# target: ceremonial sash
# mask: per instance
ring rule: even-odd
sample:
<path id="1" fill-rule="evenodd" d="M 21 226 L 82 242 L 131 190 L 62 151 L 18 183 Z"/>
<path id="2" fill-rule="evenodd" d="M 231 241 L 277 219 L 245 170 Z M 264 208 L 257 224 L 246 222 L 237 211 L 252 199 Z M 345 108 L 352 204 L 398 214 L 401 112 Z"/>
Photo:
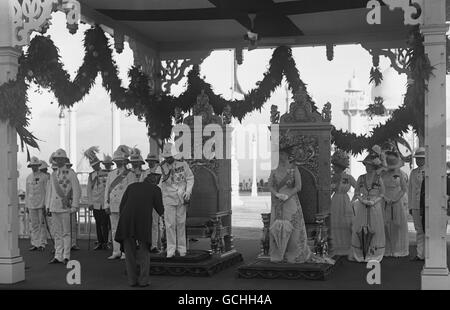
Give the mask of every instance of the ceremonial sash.
<path id="1" fill-rule="evenodd" d="M 92 177 L 93 173 L 90 174 L 90 175 L 92 182 L 91 189 L 94 189 L 95 185 L 98 185 L 99 175 L 99 173 L 97 172 L 95 177 L 93 180 Z"/>
<path id="2" fill-rule="evenodd" d="M 109 186 L 108 196 L 108 200 L 109 202 L 110 195 L 112 191 L 127 175 L 130 171 L 129 170 L 125 170 L 125 171 L 115 178 L 111 183 L 110 188 Z"/>
<path id="3" fill-rule="evenodd" d="M 56 177 L 56 173 L 55 171 L 52 175 L 52 180 L 55 190 L 56 194 L 61 198 L 62 202 L 63 208 L 69 208 L 70 206 L 69 199 L 72 193 L 72 188 L 67 194 L 64 194 L 64 192 L 61 188 Z"/>

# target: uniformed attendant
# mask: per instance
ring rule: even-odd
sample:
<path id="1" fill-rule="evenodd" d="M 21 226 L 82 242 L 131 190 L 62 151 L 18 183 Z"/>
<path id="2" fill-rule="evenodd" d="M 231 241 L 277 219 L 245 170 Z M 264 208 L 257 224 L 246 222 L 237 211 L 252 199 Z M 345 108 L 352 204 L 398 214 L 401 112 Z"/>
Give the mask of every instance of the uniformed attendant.
<path id="1" fill-rule="evenodd" d="M 52 222 L 54 227 L 55 251 L 55 256 L 49 263 L 67 263 L 70 259 L 71 244 L 70 229 L 70 213 L 76 211 L 79 207 L 79 202 L 81 194 L 79 182 L 75 173 L 66 167 L 66 163 L 68 159 L 66 153 L 63 149 L 59 149 L 53 154 L 53 159 L 56 163 L 57 167 L 56 171 L 52 173 L 48 186 L 46 196 L 46 206 L 52 214 Z"/>
<path id="2" fill-rule="evenodd" d="M 46 212 L 44 208 L 44 213 L 43 224 L 41 225 L 44 225 L 44 235 L 45 245 L 47 245 L 47 241 L 50 236 L 51 236 L 49 231 L 47 230 L 50 229 L 51 221 L 49 221 Z M 48 173 L 48 169 L 49 165 L 43 160 L 40 160 L 41 164 L 39 167 L 39 170 L 47 176 L 47 183 L 50 177 L 50 173 Z M 46 184 L 45 188 L 47 188 L 47 184 Z"/>
<path id="3" fill-rule="evenodd" d="M 89 173 L 87 185 L 87 194 L 89 209 L 93 211 L 94 218 L 95 218 L 97 238 L 97 244 L 94 250 L 98 250 L 107 249 L 107 247 L 109 232 L 108 216 L 105 211 L 104 205 L 105 189 L 108 173 L 106 170 L 102 170 L 100 166 L 101 162 L 96 155 L 99 152 L 98 147 L 93 146 L 84 152 L 85 157 L 88 159 L 91 166 L 94 170 L 93 172 Z"/>
<path id="4" fill-rule="evenodd" d="M 158 244 L 159 246 L 161 236 L 160 231 L 160 217 L 158 213 L 153 209 L 152 222 L 152 240 L 151 253 L 159 253 Z M 159 165 L 159 160 L 157 156 L 149 153 L 145 160 L 147 163 L 149 168 L 142 173 L 140 180 L 141 183 L 148 177 L 152 174 L 160 176 L 161 174 L 161 169 Z M 157 180 L 155 180 L 156 184 L 159 184 L 160 178 Z"/>
<path id="5" fill-rule="evenodd" d="M 28 166 L 28 167 L 32 169 L 32 173 L 27 177 L 26 182 L 25 203 L 25 207 L 30 216 L 31 224 L 31 246 L 29 250 L 32 251 L 38 250 L 42 251 L 45 249 L 46 241 L 46 237 L 44 220 L 45 204 L 46 189 L 48 178 L 46 174 L 40 171 L 41 161 L 36 157 L 32 157 Z"/>
<path id="6" fill-rule="evenodd" d="M 124 145 L 120 145 L 113 155 L 113 160 L 118 167 L 109 173 L 106 182 L 104 203 L 105 207 L 105 212 L 110 215 L 111 225 L 111 231 L 113 236 L 115 235 L 119 219 L 119 208 L 122 197 L 128 185 L 135 182 L 135 176 L 126 167 L 130 153 L 129 148 Z M 120 244 L 113 240 L 113 254 L 107 259 L 116 259 L 121 258 Z"/>
<path id="7" fill-rule="evenodd" d="M 108 172 L 112 171 L 112 167 L 114 164 L 114 163 L 111 156 L 106 154 L 106 156 L 104 153 L 104 159 L 103 157 L 102 163 L 104 167 L 104 169 L 103 170 Z"/>
<path id="8" fill-rule="evenodd" d="M 409 211 L 413 218 L 414 225 L 416 232 L 416 256 L 411 259 L 414 260 L 424 260 L 424 251 L 425 239 L 424 228 L 422 225 L 422 216 L 420 210 L 420 198 L 422 182 L 424 178 L 425 150 L 423 147 L 419 147 L 415 152 L 414 157 L 416 163 L 418 167 L 412 170 L 410 174 L 409 180 L 408 197 L 408 201 Z"/>
<path id="9" fill-rule="evenodd" d="M 132 166 L 131 171 L 135 178 L 135 182 L 139 182 L 144 171 L 141 166 L 145 164 L 145 163 L 141 155 L 141 151 L 137 148 L 133 148 L 130 155 L 130 162 Z"/>
<path id="10" fill-rule="evenodd" d="M 180 256 L 185 256 L 187 251 L 186 244 L 185 226 L 186 218 L 186 209 L 190 199 L 194 182 L 194 176 L 186 161 L 175 160 L 172 150 L 173 146 L 171 143 L 167 143 L 164 147 L 162 155 L 165 159 L 161 166 L 162 177 L 160 182 L 163 195 L 164 212 L 164 216 L 166 228 L 167 244 L 167 258 L 174 257 L 176 250 Z"/>
<path id="11" fill-rule="evenodd" d="M 104 154 L 103 157 L 102 163 L 104 167 L 103 171 L 107 173 L 111 172 L 112 171 L 112 167 L 114 164 L 114 163 L 111 156 L 107 154 Z M 112 247 L 112 237 L 109 233 L 111 230 L 111 225 L 110 216 L 111 215 L 107 214 L 106 215 L 108 226 L 108 242 L 107 247 L 110 248 Z"/>
<path id="12" fill-rule="evenodd" d="M 39 170 L 44 173 L 48 175 L 49 176 L 51 175 L 48 173 L 48 169 L 49 165 L 43 160 L 40 160 L 41 165 L 39 166 Z"/>
<path id="13" fill-rule="evenodd" d="M 72 212 L 71 213 L 71 218 L 70 222 L 71 228 L 71 243 L 72 245 L 71 250 L 77 251 L 80 250 L 79 246 L 77 245 L 78 233 L 78 224 L 77 215 L 78 209 Z M 73 165 L 68 158 L 65 166 L 70 170 L 76 175 L 75 171 L 72 169 Z M 81 186 L 79 190 L 81 194 Z"/>

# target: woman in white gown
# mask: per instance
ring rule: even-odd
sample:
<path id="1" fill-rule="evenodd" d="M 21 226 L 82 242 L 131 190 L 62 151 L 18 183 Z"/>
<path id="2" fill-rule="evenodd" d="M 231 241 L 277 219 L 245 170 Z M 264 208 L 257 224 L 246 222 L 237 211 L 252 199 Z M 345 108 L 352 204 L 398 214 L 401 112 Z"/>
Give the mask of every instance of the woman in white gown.
<path id="1" fill-rule="evenodd" d="M 358 177 L 354 198 L 355 216 L 352 228 L 352 254 L 348 259 L 360 262 L 366 262 L 373 260 L 381 261 L 385 251 L 385 233 L 383 216 L 384 196 L 385 191 L 383 181 L 378 170 L 382 165 L 380 158 L 372 153 L 362 161 L 366 168 L 367 173 Z"/>
<path id="2" fill-rule="evenodd" d="M 405 194 L 407 191 L 407 181 L 405 178 L 405 174 L 399 169 L 403 164 L 399 156 L 396 152 L 388 151 L 390 152 L 386 152 L 386 169 L 382 174 L 382 179 L 385 186 L 385 201 L 384 214 L 386 242 L 385 256 L 404 257 L 409 255 L 408 219 L 408 208 L 405 202 Z"/>
<path id="3" fill-rule="evenodd" d="M 352 223 L 355 212 L 348 193 L 351 187 L 356 187 L 356 181 L 351 175 L 345 172 L 345 170 L 349 165 L 349 158 L 347 154 L 341 150 L 337 150 L 332 156 L 331 161 L 334 174 L 332 178 L 331 187 L 334 194 L 333 195 L 331 201 L 331 237 L 332 251 L 333 255 L 346 256 L 350 255 L 351 251 Z"/>
<path id="4" fill-rule="evenodd" d="M 293 164 L 289 162 L 289 148 L 280 149 L 279 156 L 279 164 L 277 168 L 271 172 L 269 179 L 269 189 L 272 194 L 271 221 L 270 232 L 270 261 L 275 262 L 302 263 L 311 258 L 312 253 L 307 243 L 307 235 L 301 206 L 298 194 L 302 186 L 300 173 L 297 167 Z"/>

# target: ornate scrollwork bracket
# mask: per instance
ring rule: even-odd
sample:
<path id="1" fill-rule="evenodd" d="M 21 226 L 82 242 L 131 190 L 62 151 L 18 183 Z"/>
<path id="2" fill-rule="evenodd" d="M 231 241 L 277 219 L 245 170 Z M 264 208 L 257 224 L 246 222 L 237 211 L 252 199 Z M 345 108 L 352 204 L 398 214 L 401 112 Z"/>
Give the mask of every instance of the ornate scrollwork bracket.
<path id="1" fill-rule="evenodd" d="M 167 59 L 162 62 L 161 70 L 162 84 L 166 91 L 170 92 L 172 85 L 177 85 L 185 75 L 186 70 L 191 66 L 196 65 L 200 65 L 206 57 L 210 55 L 211 51 L 203 51 L 198 54 L 194 55 L 190 58 L 176 59 Z"/>
<path id="2" fill-rule="evenodd" d="M 12 42 L 13 46 L 18 47 L 29 44 L 32 31 L 38 31 L 44 33 L 48 28 L 50 24 L 51 14 L 57 11 L 63 11 L 66 15 L 67 23 L 67 27 L 70 33 L 74 34 L 78 28 L 78 23 L 80 19 L 80 5 L 78 1 L 74 0 L 15 0 L 12 2 L 13 18 L 13 35 Z"/>
<path id="3" fill-rule="evenodd" d="M 371 48 L 363 44 L 360 45 L 369 52 L 375 60 L 379 60 L 379 56 L 383 56 L 387 57 L 390 61 L 393 68 L 400 74 L 405 74 L 409 75 L 408 64 L 412 56 L 413 52 L 411 48 L 384 49 L 378 48 Z"/>

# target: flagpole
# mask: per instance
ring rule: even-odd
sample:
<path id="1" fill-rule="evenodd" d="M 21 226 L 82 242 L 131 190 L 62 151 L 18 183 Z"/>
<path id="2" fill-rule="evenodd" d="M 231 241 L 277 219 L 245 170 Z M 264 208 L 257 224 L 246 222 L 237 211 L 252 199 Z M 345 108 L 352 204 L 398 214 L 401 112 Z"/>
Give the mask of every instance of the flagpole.
<path id="1" fill-rule="evenodd" d="M 231 142 L 231 180 L 232 196 L 231 202 L 232 206 L 242 206 L 243 202 L 239 196 L 239 173 L 238 162 L 236 158 L 236 147 L 235 145 L 237 132 L 234 131 L 237 130 L 236 122 L 234 118 L 232 118 L 232 124 L 233 130 Z M 236 68 L 235 57 L 235 50 L 231 50 L 232 65 L 231 76 L 232 74 L 231 83 L 231 100 L 234 100 L 235 73 Z"/>

